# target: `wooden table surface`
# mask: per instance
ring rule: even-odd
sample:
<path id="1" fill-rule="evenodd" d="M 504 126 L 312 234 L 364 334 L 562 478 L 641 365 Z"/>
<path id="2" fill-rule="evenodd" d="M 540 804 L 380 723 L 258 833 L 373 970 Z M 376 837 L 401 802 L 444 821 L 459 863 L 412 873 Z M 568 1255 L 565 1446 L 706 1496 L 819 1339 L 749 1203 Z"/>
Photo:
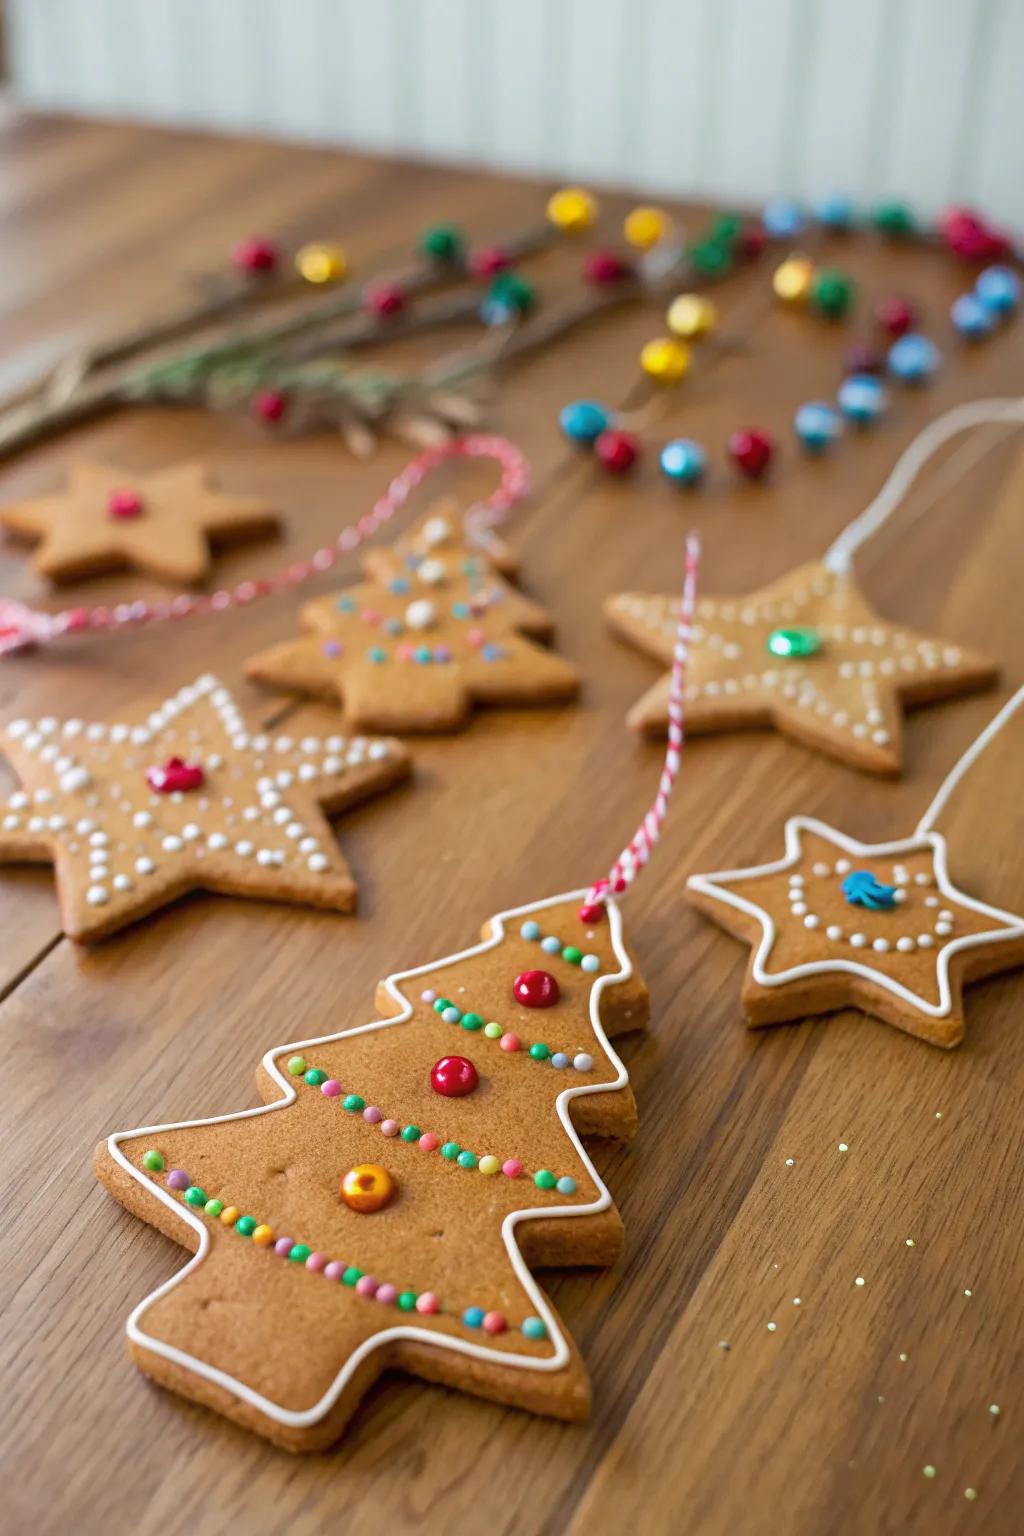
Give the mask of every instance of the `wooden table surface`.
<path id="1" fill-rule="evenodd" d="M 181 1251 L 114 1205 L 89 1172 L 93 1144 L 110 1130 L 254 1105 L 254 1069 L 267 1046 L 364 1021 L 379 976 L 464 947 L 492 911 L 580 885 L 604 869 L 653 793 L 661 752 L 627 734 L 623 715 L 656 670 L 605 632 L 600 603 L 616 588 L 661 589 L 679 572 L 686 527 L 703 532 L 705 589 L 741 592 L 819 552 L 877 488 L 898 452 L 924 423 L 956 400 L 1020 390 L 1024 349 L 1021 324 L 969 353 L 954 345 L 945 310 L 963 281 L 940 254 L 885 250 L 865 237 L 835 253 L 871 299 L 896 290 L 914 294 L 948 361 L 934 388 L 898 394 L 887 422 L 818 464 L 797 456 L 788 426 L 796 404 L 834 391 L 840 338 L 826 323 L 766 303 L 767 269 L 746 270 L 721 291 L 722 316 L 757 314 L 747 344 L 664 401 L 661 437 L 685 432 L 715 447 L 740 423 L 765 423 L 784 445 L 770 485 L 738 486 L 725 474 L 682 500 L 659 479 L 653 450 L 634 481 L 615 484 L 566 451 L 554 424 L 558 405 L 577 395 L 620 401 L 635 394 L 638 345 L 659 328 L 654 313 L 626 311 L 525 364 L 504 382 L 490 418 L 532 458 L 537 493 L 514 527 L 527 593 L 548 605 L 586 683 L 578 708 L 492 712 L 456 738 L 416 743 L 416 782 L 343 818 L 338 830 L 362 888 L 358 918 L 197 896 L 87 953 L 62 938 L 47 870 L 0 871 L 0 980 L 6 1081 L 3 1395 L 6 1529 L 48 1532 L 508 1532 L 827 1533 L 1019 1532 L 1024 1504 L 1024 1276 L 1020 1240 L 1024 1159 L 1024 975 L 1009 975 L 971 990 L 965 1043 L 947 1055 L 853 1012 L 750 1035 L 738 1017 L 744 948 L 688 910 L 681 896 L 687 873 L 777 856 L 786 815 L 813 812 L 870 841 L 909 833 L 943 776 L 1024 671 L 1019 610 L 1024 472 L 1008 439 L 911 524 L 942 472 L 934 468 L 858 566 L 879 611 L 994 654 L 1006 667 L 999 689 L 913 716 L 902 782 L 867 779 L 768 733 L 700 740 L 689 748 L 665 843 L 629 901 L 625 918 L 654 1002 L 650 1034 L 624 1043 L 641 1119 L 635 1144 L 596 1153 L 627 1227 L 624 1255 L 613 1272 L 556 1273 L 544 1280 L 593 1373 L 593 1419 L 570 1427 L 392 1376 L 376 1387 L 333 1453 L 297 1459 L 145 1382 L 127 1358 L 122 1329 L 131 1306 L 180 1266 Z M 481 240 L 532 221 L 546 193 L 523 181 L 346 157 L 325 151 L 12 116 L 0 134 L 1 385 L 173 300 L 182 273 L 212 267 L 242 233 L 342 239 L 356 268 L 405 249 L 429 219 L 458 218 Z M 267 493 L 287 516 L 286 541 L 226 555 L 222 572 L 268 571 L 358 514 L 409 454 L 392 441 L 370 463 L 354 463 L 331 438 L 271 442 L 248 422 L 141 409 L 31 452 L 2 469 L 3 498 L 42 493 L 83 452 L 144 469 L 187 454 L 207 455 L 228 487 Z M 296 598 L 281 595 L 240 616 L 84 642 L 0 662 L 0 718 L 52 712 L 102 718 L 215 665 L 256 719 L 279 718 L 282 702 L 243 683 L 244 657 L 293 631 Z M 945 821 L 961 881 L 978 896 L 1021 908 L 1020 729 L 987 758 Z M 538 273 L 547 293 L 572 292 L 577 257 L 559 252 Z M 3 550 L 3 591 L 41 596 L 18 550 Z M 96 601 L 157 589 L 129 575 L 89 585 Z M 332 711 L 309 705 L 289 720 L 326 729 Z M 487 477 L 462 469 L 449 482 L 469 494 Z"/>

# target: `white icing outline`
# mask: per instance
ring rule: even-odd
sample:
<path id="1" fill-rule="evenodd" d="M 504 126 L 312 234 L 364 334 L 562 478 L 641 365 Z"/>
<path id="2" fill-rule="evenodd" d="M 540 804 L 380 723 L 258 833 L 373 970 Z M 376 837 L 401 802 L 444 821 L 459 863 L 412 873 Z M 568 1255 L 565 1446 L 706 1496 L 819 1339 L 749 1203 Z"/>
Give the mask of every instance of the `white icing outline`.
<path id="1" fill-rule="evenodd" d="M 941 834 L 931 831 L 905 839 L 874 845 L 861 844 L 812 817 L 795 816 L 785 822 L 786 854 L 780 859 L 763 865 L 688 877 L 687 888 L 719 900 L 760 921 L 762 936 L 752 961 L 753 980 L 768 988 L 799 979 L 833 973 L 851 974 L 870 980 L 930 1017 L 943 1018 L 951 1013 L 952 999 L 949 981 L 949 960 L 962 949 L 1024 937 L 1024 918 L 966 896 L 952 884 L 947 875 L 947 845 Z M 843 851 L 870 858 L 931 850 L 938 890 L 949 899 L 1006 925 L 999 930 L 958 936 L 935 950 L 939 1003 L 930 1002 L 885 973 L 848 958 L 806 962 L 772 974 L 765 968 L 777 935 L 776 924 L 766 910 L 729 889 L 724 884 L 782 872 L 803 860 L 800 838 L 803 831 L 815 833 Z"/>
<path id="2" fill-rule="evenodd" d="M 291 1428 L 304 1428 L 319 1422 L 336 1403 L 352 1373 L 370 1352 L 393 1340 L 412 1339 L 505 1367 L 552 1372 L 563 1369 L 571 1354 L 554 1315 L 518 1249 L 514 1229 L 523 1219 L 551 1219 L 595 1214 L 612 1206 L 612 1197 L 596 1171 L 569 1117 L 568 1104 L 577 1096 L 616 1090 L 628 1084 L 627 1070 L 609 1042 L 600 1021 L 600 997 L 606 987 L 628 980 L 634 972 L 622 943 L 621 914 L 611 896 L 605 901 L 612 945 L 620 970 L 597 975 L 590 990 L 590 1021 L 596 1040 L 618 1075 L 613 1082 L 568 1087 L 559 1094 L 555 1106 L 563 1128 L 598 1190 L 598 1198 L 587 1204 L 540 1209 L 532 1207 L 508 1213 L 502 1222 L 502 1234 L 512 1268 L 536 1311 L 545 1323 L 555 1352 L 549 1357 L 521 1356 L 407 1324 L 387 1329 L 364 1341 L 345 1362 L 324 1396 L 308 1410 L 287 1410 L 213 1365 L 144 1332 L 139 1322 L 149 1307 L 177 1286 L 200 1265 L 210 1248 L 209 1225 L 138 1169 L 121 1152 L 119 1142 L 129 1138 L 240 1120 L 276 1111 L 297 1099 L 297 1088 L 276 1068 L 275 1057 L 410 1021 L 415 1005 L 403 996 L 399 984 L 496 948 L 505 936 L 505 922 L 565 903 L 583 901 L 588 892 L 581 890 L 501 912 L 492 917 L 493 935 L 475 946 L 408 971 L 390 975 L 383 983 L 392 997 L 403 1006 L 402 1014 L 322 1037 L 274 1047 L 263 1058 L 262 1067 L 285 1091 L 279 1100 L 247 1110 L 199 1120 L 141 1127 L 109 1136 L 107 1150 L 121 1168 L 199 1233 L 199 1248 L 186 1265 L 133 1309 L 126 1326 L 130 1341 L 223 1388 L 274 1421 Z"/>

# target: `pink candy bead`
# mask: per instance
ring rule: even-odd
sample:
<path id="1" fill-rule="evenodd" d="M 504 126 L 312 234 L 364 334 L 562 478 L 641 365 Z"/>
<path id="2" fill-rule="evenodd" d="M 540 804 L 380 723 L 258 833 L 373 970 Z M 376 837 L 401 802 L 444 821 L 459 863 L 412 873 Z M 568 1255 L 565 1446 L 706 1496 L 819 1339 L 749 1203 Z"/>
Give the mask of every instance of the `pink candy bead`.
<path id="1" fill-rule="evenodd" d="M 420 1138 L 418 1144 L 420 1150 L 428 1152 L 435 1150 L 440 1146 L 440 1137 L 434 1133 L 430 1132 L 425 1132 Z"/>
<path id="2" fill-rule="evenodd" d="M 274 1245 L 275 1253 L 282 1257 L 286 1257 L 294 1245 L 294 1240 L 289 1237 L 282 1237 L 277 1239 Z"/>
<path id="3" fill-rule="evenodd" d="M 315 1251 L 310 1253 L 305 1262 L 305 1266 L 309 1271 L 318 1272 L 323 1271 L 327 1263 L 326 1256 L 321 1253 Z"/>
<path id="4" fill-rule="evenodd" d="M 429 1292 L 424 1292 L 416 1299 L 416 1309 L 418 1313 L 426 1315 L 436 1314 L 440 1309 L 440 1304 L 436 1294 Z"/>
<path id="5" fill-rule="evenodd" d="M 325 1278 L 333 1282 L 340 1281 L 341 1277 L 344 1272 L 344 1265 L 338 1261 L 330 1261 L 324 1266 L 323 1273 Z"/>
<path id="6" fill-rule="evenodd" d="M 513 1033 L 506 1033 L 500 1037 L 499 1044 L 501 1049 L 508 1052 L 518 1052 L 521 1048 L 521 1042 L 518 1036 Z"/>
<path id="7" fill-rule="evenodd" d="M 482 1322 L 482 1329 L 489 1334 L 496 1335 L 505 1331 L 507 1326 L 505 1317 L 499 1312 L 486 1312 Z"/>
<path id="8" fill-rule="evenodd" d="M 389 1305 L 395 1302 L 398 1294 L 396 1286 L 390 1283 L 386 1283 L 379 1286 L 376 1291 L 375 1299 L 379 1302 Z"/>
<path id="9" fill-rule="evenodd" d="M 522 1163 L 517 1159 L 512 1158 L 505 1161 L 502 1165 L 502 1173 L 509 1178 L 517 1178 L 522 1172 Z"/>
<path id="10" fill-rule="evenodd" d="M 321 1084 L 321 1092 L 324 1097 L 331 1098 L 339 1096 L 342 1091 L 341 1086 L 335 1079 L 328 1079 Z"/>
<path id="11" fill-rule="evenodd" d="M 378 1286 L 375 1278 L 369 1275 L 363 1275 L 356 1283 L 355 1289 L 357 1294 L 365 1298 L 372 1298 L 376 1293 Z"/>
<path id="12" fill-rule="evenodd" d="M 370 1105 L 365 1108 L 363 1112 L 364 1121 L 370 1124 L 378 1124 L 383 1118 L 382 1111 L 376 1106 Z"/>
<path id="13" fill-rule="evenodd" d="M 381 1133 L 386 1137 L 393 1137 L 397 1135 L 401 1128 L 398 1121 L 392 1119 L 386 1119 L 380 1125 Z"/>

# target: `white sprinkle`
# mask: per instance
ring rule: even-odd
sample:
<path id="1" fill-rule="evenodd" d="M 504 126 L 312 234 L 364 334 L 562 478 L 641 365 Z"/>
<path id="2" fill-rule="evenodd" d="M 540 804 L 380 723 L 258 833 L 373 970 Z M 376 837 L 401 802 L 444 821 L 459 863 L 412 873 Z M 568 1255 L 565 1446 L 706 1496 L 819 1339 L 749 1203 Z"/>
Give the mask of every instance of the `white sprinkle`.
<path id="1" fill-rule="evenodd" d="M 175 835 L 170 835 L 163 838 L 161 846 L 166 851 L 179 851 L 183 848 L 183 843 L 181 838 Z"/>
<path id="2" fill-rule="evenodd" d="M 324 872 L 329 866 L 329 861 L 325 854 L 317 853 L 310 856 L 308 860 L 308 866 L 312 872 Z"/>
<path id="3" fill-rule="evenodd" d="M 776 1331 L 777 1326 L 775 1322 L 767 1322 L 767 1331 L 772 1332 Z"/>
<path id="4" fill-rule="evenodd" d="M 59 781 L 60 787 L 63 791 L 71 793 L 83 789 L 92 781 L 87 769 L 79 765 L 69 769 L 61 775 Z"/>
<path id="5" fill-rule="evenodd" d="M 844 1142 L 840 1142 L 838 1145 L 838 1150 L 843 1153 L 848 1152 L 848 1145 Z"/>
<path id="6" fill-rule="evenodd" d="M 150 812 L 142 810 L 135 813 L 132 818 L 133 824 L 136 828 L 147 828 L 152 825 L 153 818 Z"/>
<path id="7" fill-rule="evenodd" d="M 923 1467 L 923 1475 L 929 1479 L 933 1479 L 936 1475 L 936 1469 L 933 1465 L 929 1464 Z"/>
<path id="8" fill-rule="evenodd" d="M 864 1276 L 857 1276 L 854 1282 L 855 1286 L 860 1287 L 864 1287 L 866 1283 Z"/>
<path id="9" fill-rule="evenodd" d="M 244 840 L 235 844 L 235 853 L 242 857 L 249 857 L 253 852 L 253 844 L 248 841 Z"/>
<path id="10" fill-rule="evenodd" d="M 792 1167 L 795 1163 L 795 1159 L 791 1157 L 785 1160 L 785 1165 L 788 1167 Z"/>
<path id="11" fill-rule="evenodd" d="M 105 887 L 94 885 L 89 887 L 86 893 L 86 899 L 89 904 L 93 906 L 99 906 L 105 904 L 109 898 L 109 894 Z"/>
<path id="12" fill-rule="evenodd" d="M 132 889 L 132 882 L 128 876 L 123 874 L 114 875 L 113 882 L 114 889 L 120 891 L 127 891 Z"/>
<path id="13" fill-rule="evenodd" d="M 150 858 L 146 857 L 140 857 L 135 862 L 135 869 L 138 874 L 149 874 L 153 872 L 156 866 Z"/>
<path id="14" fill-rule="evenodd" d="M 215 851 L 223 849 L 228 846 L 228 838 L 224 833 L 218 832 L 214 832 L 207 838 L 208 846 Z"/>

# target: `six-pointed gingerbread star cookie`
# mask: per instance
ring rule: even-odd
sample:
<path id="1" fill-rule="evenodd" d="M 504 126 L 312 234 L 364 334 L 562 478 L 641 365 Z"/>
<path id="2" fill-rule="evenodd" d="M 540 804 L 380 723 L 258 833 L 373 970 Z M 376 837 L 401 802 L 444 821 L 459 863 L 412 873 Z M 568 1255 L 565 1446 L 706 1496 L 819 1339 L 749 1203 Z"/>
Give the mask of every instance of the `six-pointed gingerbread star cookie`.
<path id="1" fill-rule="evenodd" d="M 692 903 L 730 932 L 753 946 L 742 994 L 744 1014 L 752 1027 L 795 1020 L 853 1005 L 933 1044 L 951 1047 L 963 1037 L 962 987 L 965 983 L 1024 963 L 1024 919 L 967 896 L 949 880 L 945 839 L 933 832 L 879 845 L 864 845 L 813 819 L 795 816 L 786 823 L 786 856 L 770 864 L 690 877 L 687 888 Z"/>
<path id="2" fill-rule="evenodd" d="M 259 653 L 247 662 L 247 676 L 265 685 L 342 704 L 347 721 L 357 729 L 439 732 L 465 724 L 473 704 L 512 705 L 548 704 L 573 698 L 579 687 L 578 673 L 570 663 L 534 642 L 551 634 L 549 615 L 505 581 L 501 573 L 514 567 L 508 549 L 491 535 L 477 542 L 458 518 L 431 512 L 398 544 L 371 552 L 364 563 L 372 580 L 306 604 L 299 618 L 306 635 Z"/>
<path id="3" fill-rule="evenodd" d="M 395 740 L 304 736 L 300 739 L 249 732 L 228 690 L 207 675 L 131 723 L 104 724 L 49 718 L 11 722 L 0 740 L 23 785 L 0 806 L 0 862 L 53 862 L 64 927 L 69 937 L 88 942 L 99 939 L 195 888 L 351 911 L 355 904 L 356 888 L 324 816 L 384 790 L 410 772 L 407 750 Z"/>
<path id="4" fill-rule="evenodd" d="M 861 770 L 892 775 L 901 770 L 901 704 L 921 704 L 984 687 L 996 680 L 997 667 L 975 652 L 880 619 L 872 612 L 848 571 L 839 572 L 813 561 L 748 596 L 700 600 L 689 653 L 685 724 L 689 734 L 768 726 Z M 666 664 L 671 662 L 678 617 L 677 597 L 626 593 L 610 598 L 605 612 L 613 628 L 630 642 Z M 662 735 L 667 731 L 669 682 L 667 675 L 636 703 L 628 723 L 647 734 Z"/>
<path id="5" fill-rule="evenodd" d="M 146 474 L 86 462 L 71 468 L 64 492 L 0 508 L 0 523 L 11 532 L 39 544 L 32 563 L 40 574 L 58 583 L 130 567 L 175 583 L 190 584 L 200 582 L 210 570 L 210 543 L 224 544 L 262 535 L 277 527 L 278 517 L 259 499 L 222 493 L 211 487 L 206 469 L 198 463 L 184 463 Z"/>

